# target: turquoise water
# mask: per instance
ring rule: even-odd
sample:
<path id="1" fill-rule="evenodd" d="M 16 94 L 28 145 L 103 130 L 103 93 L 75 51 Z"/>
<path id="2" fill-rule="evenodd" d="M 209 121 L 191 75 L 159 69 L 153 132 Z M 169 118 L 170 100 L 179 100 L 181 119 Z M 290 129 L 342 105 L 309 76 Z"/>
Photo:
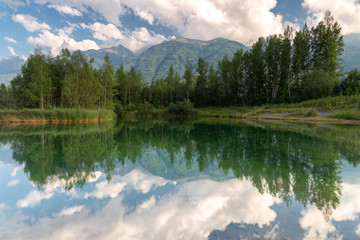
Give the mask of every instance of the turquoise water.
<path id="1" fill-rule="evenodd" d="M 134 120 L 119 123 L 35 126 L 0 125 L 0 239 L 357 239 L 360 235 L 360 168 L 360 126 L 307 125 L 258 123 L 243 123 L 232 120 Z"/>

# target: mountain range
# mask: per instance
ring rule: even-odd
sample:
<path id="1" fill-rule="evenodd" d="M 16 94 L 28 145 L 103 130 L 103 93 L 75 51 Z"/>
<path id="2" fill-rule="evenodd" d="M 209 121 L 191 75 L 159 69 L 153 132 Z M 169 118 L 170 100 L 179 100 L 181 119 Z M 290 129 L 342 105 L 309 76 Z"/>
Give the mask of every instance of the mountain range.
<path id="1" fill-rule="evenodd" d="M 116 47 L 106 48 L 98 50 L 91 50 L 83 52 L 88 58 L 94 58 L 95 67 L 102 67 L 104 57 L 107 53 L 116 69 L 123 63 L 126 70 L 133 66 L 136 70 L 140 71 L 145 81 L 149 82 L 153 80 L 166 77 L 169 67 L 173 64 L 174 71 L 182 77 L 185 69 L 186 62 L 190 61 L 195 69 L 199 58 L 201 57 L 208 62 L 210 66 L 216 67 L 218 62 L 226 55 L 231 58 L 236 51 L 240 49 L 248 49 L 246 46 L 238 42 L 229 40 L 224 38 L 217 38 L 209 41 L 205 41 L 182 38 L 176 38 L 153 46 L 139 53 L 135 53 L 120 45 Z M 345 44 L 343 57 L 344 63 L 344 72 L 348 71 L 354 68 L 360 69 L 360 33 L 344 35 L 344 42 Z M 24 62 L 23 58 L 16 56 L 0 60 L 0 82 L 7 84 L 16 74 L 20 72 L 21 66 Z"/>

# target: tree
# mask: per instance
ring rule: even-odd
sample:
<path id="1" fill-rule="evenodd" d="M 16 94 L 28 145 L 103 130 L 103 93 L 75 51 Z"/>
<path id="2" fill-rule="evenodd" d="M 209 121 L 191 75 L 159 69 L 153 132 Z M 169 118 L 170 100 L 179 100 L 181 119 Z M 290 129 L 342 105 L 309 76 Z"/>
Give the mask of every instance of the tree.
<path id="1" fill-rule="evenodd" d="M 312 28 L 311 32 L 312 60 L 313 69 L 317 70 L 321 69 L 324 71 L 337 78 L 340 77 L 342 60 L 341 58 L 344 48 L 343 37 L 341 31 L 341 27 L 339 23 L 335 21 L 329 10 L 325 14 L 324 18 L 317 26 Z"/>
<path id="2" fill-rule="evenodd" d="M 206 62 L 203 58 L 199 58 L 197 70 L 198 74 L 195 87 L 195 93 L 194 91 L 195 97 L 195 105 L 198 107 L 203 107 L 207 105 L 209 97 L 208 94 L 208 62 Z"/>
<path id="3" fill-rule="evenodd" d="M 31 54 L 30 56 L 22 67 L 22 75 L 23 81 L 21 82 L 25 99 L 25 107 L 38 107 L 42 110 L 47 106 L 51 93 L 51 81 L 50 77 L 49 70 L 46 58 L 41 49 L 37 48 L 39 49 L 35 49 L 34 54 Z"/>
<path id="4" fill-rule="evenodd" d="M 166 82 L 170 95 L 170 101 L 171 103 L 175 102 L 173 100 L 173 95 L 175 84 L 175 75 L 173 67 L 173 65 L 172 64 L 169 68 L 169 70 L 167 76 L 165 80 L 166 80 Z"/>
<path id="5" fill-rule="evenodd" d="M 360 71 L 357 69 L 352 69 L 347 75 L 345 79 L 340 82 L 340 92 L 344 95 L 352 95 L 359 94 L 360 92 Z"/>
<path id="6" fill-rule="evenodd" d="M 185 66 L 185 70 L 183 78 L 184 78 L 186 87 L 187 97 L 188 101 L 190 98 L 190 91 L 192 90 L 193 80 L 192 66 L 190 61 L 187 61 L 186 65 Z"/>
<path id="7" fill-rule="evenodd" d="M 293 42 L 292 57 L 291 63 L 292 75 L 294 79 L 294 83 L 292 88 L 293 96 L 292 98 L 298 101 L 302 99 L 301 93 L 301 89 L 304 81 L 307 77 L 310 72 L 311 64 L 311 34 L 306 24 L 305 24 L 304 28 L 300 31 L 296 32 Z"/>
<path id="8" fill-rule="evenodd" d="M 282 38 L 280 54 L 281 54 L 280 72 L 279 93 L 277 99 L 277 101 L 282 103 L 286 101 L 286 99 L 291 100 L 290 84 L 291 64 L 291 52 L 292 48 L 291 43 L 292 33 L 292 29 L 288 26 L 285 30 Z"/>
<path id="9" fill-rule="evenodd" d="M 282 59 L 281 55 L 282 43 L 282 39 L 277 35 L 271 35 L 266 39 L 265 60 L 267 72 L 266 73 L 266 86 L 267 96 L 269 96 L 268 102 L 274 102 L 276 98 L 280 86 L 281 72 L 281 67 Z"/>
<path id="10" fill-rule="evenodd" d="M 114 67 L 111 62 L 110 58 L 108 54 L 106 54 L 104 58 L 104 63 L 101 70 L 101 84 L 103 89 L 102 100 L 102 106 L 104 107 L 111 108 L 113 107 L 113 103 L 115 84 L 115 78 Z"/>

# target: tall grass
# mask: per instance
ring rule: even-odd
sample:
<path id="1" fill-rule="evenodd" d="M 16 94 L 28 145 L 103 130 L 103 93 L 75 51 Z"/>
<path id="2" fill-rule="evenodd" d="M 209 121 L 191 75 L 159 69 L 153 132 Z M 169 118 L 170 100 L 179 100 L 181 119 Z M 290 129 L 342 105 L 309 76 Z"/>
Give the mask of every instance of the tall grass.
<path id="1" fill-rule="evenodd" d="M 68 122 L 77 121 L 99 121 L 107 119 L 116 119 L 116 114 L 111 110 L 101 109 L 97 110 L 81 109 L 53 109 L 49 110 L 29 109 L 25 109 L 21 110 L 0 110 L 0 121 L 12 122 L 31 121 L 44 121 L 48 122 L 65 121 L 70 121 Z"/>
<path id="2" fill-rule="evenodd" d="M 351 96 L 343 96 L 329 97 L 313 100 L 311 100 L 294 104 L 290 104 L 285 107 L 296 107 L 315 108 L 313 107 L 319 108 L 330 109 L 328 110 L 339 108 L 358 108 L 360 105 L 360 95 L 355 95 Z"/>
<path id="3" fill-rule="evenodd" d="M 352 120 L 360 120 L 360 112 L 357 110 L 351 109 L 346 110 L 340 111 L 335 114 L 335 117 L 338 118 Z"/>

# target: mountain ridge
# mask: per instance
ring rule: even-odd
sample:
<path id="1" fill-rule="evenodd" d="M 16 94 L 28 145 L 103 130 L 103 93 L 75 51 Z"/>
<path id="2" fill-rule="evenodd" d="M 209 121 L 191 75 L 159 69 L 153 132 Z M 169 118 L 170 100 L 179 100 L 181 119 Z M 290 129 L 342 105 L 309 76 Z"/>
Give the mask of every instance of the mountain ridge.
<path id="1" fill-rule="evenodd" d="M 195 70 L 199 56 L 209 62 L 209 66 L 217 67 L 217 62 L 227 55 L 230 59 L 237 50 L 241 49 L 245 50 L 249 48 L 238 42 L 221 37 L 205 41 L 194 39 L 178 37 L 150 47 L 139 52 L 135 53 L 121 45 L 114 47 L 105 48 L 97 50 L 90 50 L 82 52 L 89 58 L 94 58 L 95 67 L 100 68 L 103 64 L 104 56 L 108 53 L 115 68 L 119 67 L 122 63 L 127 70 L 133 65 L 136 70 L 140 71 L 144 79 L 148 82 L 160 78 L 165 78 L 171 64 L 173 65 L 174 71 L 182 77 L 185 69 L 186 62 L 190 60 Z M 344 73 L 354 68 L 360 69 L 360 33 L 344 35 L 344 52 L 343 56 L 344 64 Z M 10 80 L 15 76 L 20 73 L 22 64 L 25 62 L 24 58 L 19 56 L 13 56 L 0 60 L 0 83 L 4 83 L 8 85 Z"/>

